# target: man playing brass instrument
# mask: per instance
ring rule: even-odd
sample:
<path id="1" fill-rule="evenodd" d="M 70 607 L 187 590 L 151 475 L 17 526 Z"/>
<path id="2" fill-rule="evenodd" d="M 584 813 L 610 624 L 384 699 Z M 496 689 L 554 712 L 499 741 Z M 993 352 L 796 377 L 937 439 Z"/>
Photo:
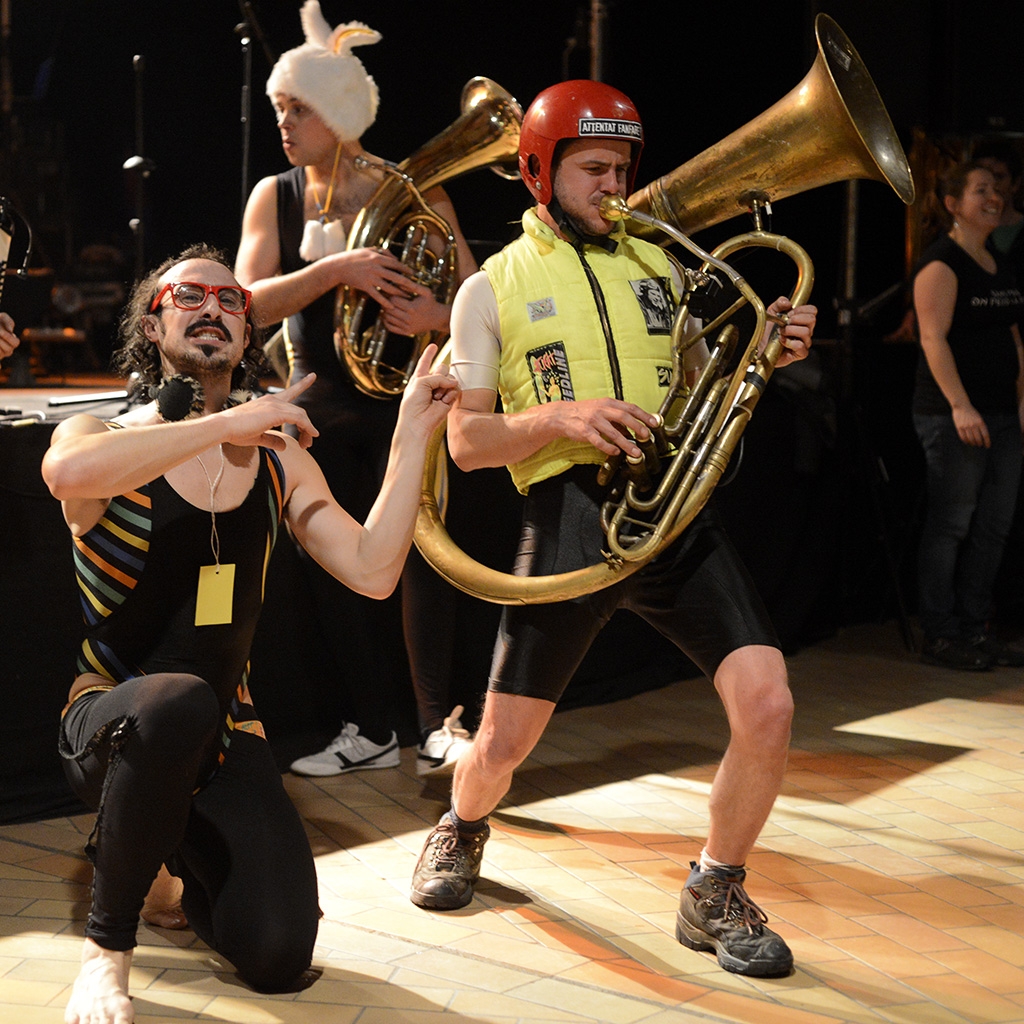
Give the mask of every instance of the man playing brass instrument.
<path id="1" fill-rule="evenodd" d="M 525 115 L 519 149 L 520 170 L 538 205 L 523 216 L 524 233 L 462 286 L 452 311 L 453 369 L 463 389 L 449 419 L 450 453 L 463 470 L 507 464 L 519 489 L 527 495 L 516 574 L 532 576 L 565 572 L 600 562 L 603 536 L 598 515 L 604 495 L 596 483 L 596 467 L 614 453 L 641 454 L 632 437 L 649 438 L 671 361 L 668 308 L 679 302 L 673 265 L 661 248 L 631 237 L 599 213 L 603 197 L 630 194 L 643 141 L 640 119 L 630 99 L 600 82 L 564 82 L 540 93 Z M 679 646 L 716 684 L 732 733 L 710 795 L 708 840 L 682 891 L 676 937 L 691 949 L 714 950 L 725 970 L 764 977 L 789 973 L 793 954 L 744 891 L 745 863 L 780 789 L 786 763 L 793 704 L 778 640 L 761 600 L 711 509 L 705 509 L 677 541 L 644 569 L 606 589 L 558 604 L 514 605 L 504 608 L 481 725 L 473 744 L 456 763 L 451 808 L 429 834 L 415 869 L 410 896 L 417 906 L 443 911 L 470 903 L 489 831 L 486 818 L 508 791 L 514 771 L 535 746 L 573 673 L 599 630 L 618 606 L 633 609 Z M 792 308 L 783 297 L 768 312 L 788 314 L 779 366 L 807 356 L 816 317 L 814 306 Z M 504 413 L 494 413 L 495 391 L 501 393 Z"/>
<path id="2" fill-rule="evenodd" d="M 376 119 L 379 92 L 352 47 L 379 42 L 381 36 L 358 21 L 329 28 L 316 0 L 307 0 L 300 11 L 306 42 L 282 55 L 268 77 L 266 91 L 276 111 L 284 153 L 293 168 L 257 182 L 247 203 L 235 270 L 240 282 L 251 290 L 265 323 L 284 321 L 290 385 L 314 372 L 318 380 L 297 400 L 320 430 L 315 456 L 335 497 L 359 520 L 369 511 L 382 477 L 398 410 L 398 400 L 382 401 L 359 391 L 335 353 L 334 341 L 335 289 L 344 284 L 372 296 L 389 331 L 402 335 L 447 330 L 451 306 L 438 302 L 429 288 L 411 279 L 407 266 L 384 248 L 345 249 L 356 214 L 368 203 L 383 180 L 379 159 L 367 155 L 360 138 Z M 399 747 L 393 721 L 405 665 L 388 655 L 401 649 L 400 615 L 394 600 L 381 606 L 351 593 L 304 556 L 304 574 L 312 592 L 323 653 L 332 664 L 348 700 L 349 719 L 326 749 L 295 760 L 292 771 L 319 776 L 399 765 Z M 462 235 L 451 203 L 442 188 L 433 188 L 423 198 L 448 222 L 457 241 L 459 276 L 475 272 L 476 263 Z"/>

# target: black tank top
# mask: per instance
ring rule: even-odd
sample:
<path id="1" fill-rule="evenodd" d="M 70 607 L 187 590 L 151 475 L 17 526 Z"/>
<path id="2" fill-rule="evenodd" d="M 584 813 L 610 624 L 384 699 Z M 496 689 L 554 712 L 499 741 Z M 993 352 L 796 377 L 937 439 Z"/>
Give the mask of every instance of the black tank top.
<path id="1" fill-rule="evenodd" d="M 322 401 L 334 399 L 376 401 L 361 394 L 352 383 L 333 347 L 335 290 L 329 290 L 298 313 L 287 318 L 289 349 L 289 382 L 293 383 L 312 372 L 317 372 L 318 379 L 311 389 L 300 396 L 299 404 L 314 405 Z M 304 203 L 306 180 L 305 167 L 299 166 L 277 175 L 277 195 L 279 256 L 282 273 L 290 273 L 309 265 L 299 254 L 305 222 Z"/>
<path id="2" fill-rule="evenodd" d="M 943 236 L 924 252 L 919 268 L 933 261 L 943 262 L 953 270 L 957 279 L 957 298 L 947 338 L 962 382 L 973 406 L 981 413 L 1015 413 L 1017 409 L 1016 382 L 1019 371 L 1017 352 L 1010 326 L 1024 316 L 1024 299 L 1004 259 L 997 255 L 997 272 L 991 275 L 948 236 Z M 950 406 L 931 374 L 922 352 L 919 358 L 913 405 L 914 413 L 939 415 L 951 413 Z"/>
<path id="3" fill-rule="evenodd" d="M 196 627 L 194 619 L 200 566 L 213 564 L 210 512 L 189 504 L 161 477 L 132 492 L 113 498 L 100 522 L 81 538 L 75 538 L 75 562 L 86 629 L 78 661 L 78 672 L 96 672 L 117 683 L 136 676 L 165 671 L 194 673 L 211 685 L 225 711 L 245 683 L 251 644 L 261 608 L 265 571 L 282 516 L 286 480 L 277 454 L 261 448 L 257 478 L 241 505 L 216 517 L 221 563 L 236 565 L 231 623 Z"/>

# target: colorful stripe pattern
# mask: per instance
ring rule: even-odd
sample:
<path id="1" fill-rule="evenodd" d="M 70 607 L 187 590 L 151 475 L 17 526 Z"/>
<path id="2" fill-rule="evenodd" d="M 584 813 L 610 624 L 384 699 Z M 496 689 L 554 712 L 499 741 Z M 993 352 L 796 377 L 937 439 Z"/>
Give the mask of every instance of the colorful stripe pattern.
<path id="1" fill-rule="evenodd" d="M 134 590 L 144 571 L 153 529 L 152 503 L 148 484 L 138 489 L 112 499 L 100 521 L 85 536 L 74 538 L 74 560 L 83 616 L 88 627 L 94 626 L 118 609 Z M 123 664 L 105 643 L 86 638 L 80 651 L 77 666 L 78 673 L 93 672 L 117 682 L 139 675 L 137 667 Z"/>
<path id="2" fill-rule="evenodd" d="M 153 532 L 152 501 L 149 484 L 111 500 L 102 519 L 83 537 L 74 539 L 74 560 L 84 618 L 88 628 L 97 625 L 124 604 L 143 576 Z M 257 476 L 257 484 L 263 479 L 267 492 L 268 526 L 263 555 L 262 584 L 264 588 L 269 560 L 283 520 L 286 485 L 284 470 L 279 457 L 272 449 L 262 449 L 264 473 Z M 79 652 L 77 671 L 96 673 L 116 683 L 145 673 L 139 666 L 125 663 L 110 645 L 94 637 L 85 639 Z M 248 664 L 227 710 L 220 742 L 219 762 L 223 760 L 234 730 L 265 737 L 262 725 L 256 717 L 248 687 Z"/>

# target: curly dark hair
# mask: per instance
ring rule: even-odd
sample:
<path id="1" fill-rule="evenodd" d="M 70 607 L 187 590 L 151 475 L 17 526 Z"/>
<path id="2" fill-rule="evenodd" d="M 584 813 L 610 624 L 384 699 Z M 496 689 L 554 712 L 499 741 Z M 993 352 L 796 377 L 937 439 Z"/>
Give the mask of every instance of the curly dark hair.
<path id="1" fill-rule="evenodd" d="M 158 280 L 171 268 L 187 260 L 202 259 L 218 263 L 230 270 L 230 265 L 223 251 L 205 243 L 198 243 L 188 247 L 177 255 L 166 259 L 134 286 L 119 323 L 119 334 L 122 344 L 113 357 L 113 367 L 128 379 L 129 396 L 133 399 L 148 399 L 150 388 L 159 384 L 163 375 L 159 352 L 144 332 L 145 317 L 159 314 L 159 309 L 150 315 L 149 308 L 158 291 Z M 232 375 L 231 389 L 252 390 L 261 378 L 269 372 L 269 365 L 263 352 L 263 333 L 258 323 L 254 307 L 251 303 L 245 320 L 250 330 L 250 344 L 243 359 Z"/>

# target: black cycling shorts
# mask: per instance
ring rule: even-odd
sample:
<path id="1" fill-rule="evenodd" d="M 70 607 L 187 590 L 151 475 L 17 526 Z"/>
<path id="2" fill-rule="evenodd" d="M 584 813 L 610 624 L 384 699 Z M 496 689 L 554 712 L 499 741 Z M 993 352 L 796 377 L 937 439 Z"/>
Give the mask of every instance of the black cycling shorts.
<path id="1" fill-rule="evenodd" d="M 711 679 L 728 653 L 748 645 L 780 646 L 774 627 L 749 575 L 712 508 L 707 505 L 671 547 L 643 569 L 613 586 L 563 603 L 505 606 L 492 662 L 489 690 L 557 702 L 596 636 L 618 608 L 632 609 L 672 642 Z M 598 517 L 604 491 L 596 485 L 596 466 L 579 466 L 529 488 L 515 570 L 516 575 L 541 575 L 567 572 L 601 561 L 604 536 Z"/>

